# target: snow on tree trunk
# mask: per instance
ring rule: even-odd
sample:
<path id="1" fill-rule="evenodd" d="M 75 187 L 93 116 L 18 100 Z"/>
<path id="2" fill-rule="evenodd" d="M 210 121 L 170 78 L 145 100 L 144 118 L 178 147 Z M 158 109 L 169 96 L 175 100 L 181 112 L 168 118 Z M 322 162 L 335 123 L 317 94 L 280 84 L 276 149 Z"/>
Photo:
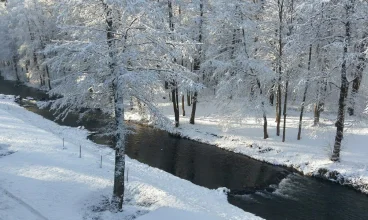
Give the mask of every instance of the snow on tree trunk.
<path id="1" fill-rule="evenodd" d="M 115 211 L 122 210 L 123 205 L 124 193 L 124 182 L 125 160 L 125 133 L 124 129 L 125 125 L 124 118 L 124 111 L 122 90 L 121 86 L 122 82 L 120 81 L 118 75 L 115 80 L 113 88 L 114 96 L 114 105 L 115 121 L 116 131 L 114 144 L 115 152 L 115 162 L 114 183 L 112 203 L 112 206 Z"/>
<path id="2" fill-rule="evenodd" d="M 109 65 L 110 73 L 114 80 L 113 81 L 112 90 L 114 97 L 114 111 L 115 133 L 114 143 L 115 155 L 114 183 L 112 200 L 111 202 L 113 211 L 121 211 L 123 206 L 124 194 L 124 182 L 125 160 L 125 131 L 124 116 L 123 93 L 123 83 L 120 76 L 121 74 L 117 67 L 116 47 L 115 40 L 116 42 L 115 34 L 116 28 L 115 30 L 116 23 L 114 20 L 112 8 L 107 4 L 103 3 L 105 7 L 106 15 L 106 34 L 108 49 L 109 59 L 110 57 Z"/>
<path id="3" fill-rule="evenodd" d="M 298 131 L 297 140 L 300 140 L 301 138 L 301 134 L 302 124 L 303 116 L 305 105 L 306 98 L 309 86 L 309 81 L 311 65 L 312 46 L 311 44 L 309 48 L 308 65 L 308 73 L 306 82 L 303 95 L 303 99 L 302 101 L 300 115 L 299 120 L 299 124 Z"/>
<path id="4" fill-rule="evenodd" d="M 350 106 L 348 108 L 348 112 L 350 116 L 354 115 L 355 113 L 355 100 L 359 90 L 362 78 L 362 76 L 363 70 L 360 70 L 358 66 L 357 70 L 358 74 L 353 81 L 351 94 L 350 101 Z"/>
<path id="5" fill-rule="evenodd" d="M 356 71 L 352 86 L 351 96 L 349 100 L 349 103 L 348 112 L 350 116 L 355 114 L 355 107 L 356 97 L 359 91 L 363 76 L 363 73 L 366 66 L 366 60 L 365 56 L 366 56 L 364 52 L 366 51 L 367 43 L 363 38 L 363 40 L 356 48 L 357 52 L 359 53 L 358 58 L 358 63 L 356 67 Z"/>

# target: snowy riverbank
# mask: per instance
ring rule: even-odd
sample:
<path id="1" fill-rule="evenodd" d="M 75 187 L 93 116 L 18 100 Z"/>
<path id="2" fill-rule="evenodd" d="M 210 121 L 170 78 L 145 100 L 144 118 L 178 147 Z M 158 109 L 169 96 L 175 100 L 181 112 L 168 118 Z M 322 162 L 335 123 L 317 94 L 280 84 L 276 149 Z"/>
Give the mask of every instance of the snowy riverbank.
<path id="1" fill-rule="evenodd" d="M 268 122 L 268 131 L 270 138 L 266 140 L 263 139 L 263 120 L 250 117 L 246 117 L 240 120 L 230 120 L 227 114 L 221 113 L 218 111 L 213 101 L 209 98 L 203 100 L 203 97 L 198 104 L 196 116 L 196 125 L 189 124 L 189 120 L 191 107 L 185 105 L 186 117 L 180 116 L 180 127 L 169 131 L 178 134 L 183 137 L 217 146 L 224 149 L 246 155 L 258 160 L 267 162 L 271 164 L 285 166 L 294 168 L 305 175 L 321 177 L 341 184 L 350 186 L 364 193 L 368 193 L 368 149 L 365 144 L 368 143 L 368 127 L 365 119 L 349 118 L 346 120 L 347 128 L 344 135 L 343 146 L 341 153 L 341 161 L 337 163 L 331 162 L 329 158 L 332 151 L 333 143 L 335 137 L 336 129 L 334 125 L 334 121 L 336 114 L 323 113 L 319 127 L 313 127 L 313 120 L 311 112 L 307 112 L 303 120 L 302 140 L 296 141 L 299 115 L 298 111 L 289 110 L 287 121 L 286 143 L 281 142 L 281 137 L 276 136 L 276 124 L 273 111 L 270 108 Z M 174 118 L 171 102 L 166 102 L 159 105 L 160 110 L 168 117 L 173 120 Z M 136 110 L 126 112 L 126 119 L 134 121 L 142 122 L 142 117 Z M 235 105 L 230 109 L 238 109 Z M 182 108 L 180 104 L 180 115 Z"/>
<path id="2" fill-rule="evenodd" d="M 127 166 L 129 170 L 129 179 L 126 190 L 125 212 L 113 214 L 105 210 L 104 203 L 111 197 L 113 174 L 113 151 L 108 148 L 99 146 L 86 139 L 87 132 L 81 129 L 60 126 L 20 107 L 13 102 L 13 97 L 0 95 L 0 219 L 25 219 L 29 220 L 38 219 L 60 220 L 87 219 L 134 219 L 137 215 L 139 219 L 157 219 L 164 220 L 179 216 L 183 219 L 232 219 L 236 220 L 247 219 L 259 219 L 253 215 L 229 204 L 226 195 L 220 190 L 211 190 L 200 187 L 155 168 L 150 167 L 131 159 L 127 158 Z M 79 145 L 82 145 L 82 158 L 79 158 Z M 101 154 L 103 158 L 102 168 L 99 167 Z M 65 137 L 65 149 L 63 149 L 62 141 Z"/>

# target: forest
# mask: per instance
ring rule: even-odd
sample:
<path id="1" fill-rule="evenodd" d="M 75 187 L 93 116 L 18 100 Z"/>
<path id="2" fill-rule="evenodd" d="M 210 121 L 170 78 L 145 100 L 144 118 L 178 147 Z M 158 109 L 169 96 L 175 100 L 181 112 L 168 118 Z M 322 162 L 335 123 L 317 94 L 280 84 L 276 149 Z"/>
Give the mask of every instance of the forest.
<path id="1" fill-rule="evenodd" d="M 306 114 L 310 114 L 315 128 L 322 127 L 324 114 L 333 115 L 335 133 L 331 137 L 332 149 L 328 158 L 334 163 L 339 163 L 344 136 L 358 122 L 367 118 L 368 84 L 367 74 L 368 32 L 368 1 L 362 0 L 160 0 L 2 0 L 0 4 L 0 72 L 5 78 L 38 88 L 57 98 L 47 102 L 48 106 L 57 112 L 60 119 L 73 112 L 82 112 L 81 116 L 97 109 L 110 116 L 112 121 L 104 132 L 114 136 L 115 162 L 114 190 L 112 204 L 118 211 L 123 207 L 125 160 L 125 135 L 128 131 L 124 116 L 127 111 L 136 108 L 148 115 L 155 126 L 171 130 L 180 129 L 184 119 L 196 127 L 196 112 L 205 110 L 206 106 L 200 104 L 203 99 L 210 98 L 215 107 L 231 120 L 241 120 L 247 117 L 256 118 L 264 139 L 272 138 L 287 143 L 289 139 L 302 140 Z M 289 134 L 290 114 L 297 118 L 296 134 Z M 172 118 L 167 117 L 160 107 L 163 102 L 170 104 Z M 270 130 L 269 125 L 275 123 L 275 129 Z"/>

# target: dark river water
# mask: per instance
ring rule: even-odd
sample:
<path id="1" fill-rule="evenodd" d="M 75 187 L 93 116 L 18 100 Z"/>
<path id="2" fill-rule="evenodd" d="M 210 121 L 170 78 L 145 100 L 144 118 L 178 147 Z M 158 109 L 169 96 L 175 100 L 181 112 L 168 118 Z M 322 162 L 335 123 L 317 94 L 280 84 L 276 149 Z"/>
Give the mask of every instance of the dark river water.
<path id="1" fill-rule="evenodd" d="M 129 157 L 151 166 L 156 167 L 198 185 L 213 189 L 224 186 L 232 191 L 227 198 L 230 203 L 242 209 L 267 219 L 368 219 L 368 196 L 342 186 L 313 178 L 302 176 L 282 167 L 274 166 L 254 160 L 245 156 L 223 150 L 213 146 L 189 140 L 171 136 L 166 132 L 140 125 L 133 125 L 135 132 L 127 137 L 127 147 L 126 152 Z M 47 97 L 43 92 L 24 86 L 15 86 L 14 82 L 6 81 L 0 78 L 0 94 L 18 95 L 25 97 L 29 96 L 39 100 Z M 91 131 L 101 126 L 99 120 L 78 121 L 77 115 L 72 115 L 62 122 L 58 121 L 59 124 L 71 126 L 84 126 Z M 39 109 L 33 105 L 27 105 L 26 108 L 51 120 L 55 118 L 53 114 L 47 110 Z M 99 143 L 106 143 L 106 139 L 91 136 L 92 140 Z"/>

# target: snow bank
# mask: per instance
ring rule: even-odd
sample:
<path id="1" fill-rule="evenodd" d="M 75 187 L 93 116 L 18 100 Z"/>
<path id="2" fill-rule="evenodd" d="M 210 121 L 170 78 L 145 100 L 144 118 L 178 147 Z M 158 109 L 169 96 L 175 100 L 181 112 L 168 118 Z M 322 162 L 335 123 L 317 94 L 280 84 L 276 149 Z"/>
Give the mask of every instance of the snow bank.
<path id="1" fill-rule="evenodd" d="M 220 220 L 220 218 L 215 217 L 215 216 L 203 214 L 194 214 L 194 213 L 176 209 L 168 208 L 161 208 L 148 214 L 138 218 L 137 220 L 174 220 L 172 219 L 179 220 Z"/>
<path id="2" fill-rule="evenodd" d="M 129 170 L 129 181 L 126 185 L 126 196 L 124 212 L 115 214 L 108 211 L 107 206 L 112 191 L 114 163 L 114 153 L 111 149 L 97 145 L 86 139 L 87 131 L 80 129 L 60 126 L 16 105 L 12 96 L 0 95 L 0 152 L 5 156 L 0 156 L 0 219 L 13 220 L 29 219 L 70 220 L 106 219 L 110 220 L 131 219 L 142 216 L 140 219 L 151 219 L 158 218 L 177 219 L 185 217 L 192 219 L 227 219 L 231 220 L 250 219 L 260 219 L 255 216 L 229 204 L 226 195 L 216 190 L 211 190 L 198 186 L 155 168 L 151 167 L 128 158 L 126 166 Z M 79 158 L 79 145 L 82 145 L 82 158 Z M 101 154 L 103 158 L 103 167 L 99 167 Z M 65 150 L 62 142 L 63 137 L 65 141 Z M 157 211 L 144 216 L 153 210 Z"/>

